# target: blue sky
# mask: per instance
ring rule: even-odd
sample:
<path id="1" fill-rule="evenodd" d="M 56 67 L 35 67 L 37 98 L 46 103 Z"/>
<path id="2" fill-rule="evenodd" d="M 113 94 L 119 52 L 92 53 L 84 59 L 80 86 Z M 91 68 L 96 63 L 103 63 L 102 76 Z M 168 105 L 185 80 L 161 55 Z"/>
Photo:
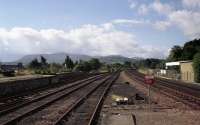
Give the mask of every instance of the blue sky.
<path id="1" fill-rule="evenodd" d="M 174 45 L 182 45 L 189 40 L 200 37 L 200 0 L 117 0 L 0 0 L 0 60 L 5 61 L 12 61 L 28 54 L 65 52 L 70 53 L 78 53 L 90 55 L 99 55 L 103 56 L 108 55 L 121 55 L 129 57 L 136 57 L 134 56 L 146 57 L 165 58 L 167 55 L 170 48 Z"/>
<path id="2" fill-rule="evenodd" d="M 133 15 L 128 7 L 129 3 L 123 0 L 109 0 L 72 0 L 58 0 L 60 1 L 54 0 L 20 0 L 16 2 L 16 0 L 1 0 L 0 10 L 0 16 L 5 20 L 1 20 L 0 27 L 7 27 L 11 28 L 17 26 L 27 26 L 37 28 L 59 28 L 64 29 L 68 26 L 79 26 L 85 24 L 100 24 L 114 19 L 121 18 L 129 18 Z"/>

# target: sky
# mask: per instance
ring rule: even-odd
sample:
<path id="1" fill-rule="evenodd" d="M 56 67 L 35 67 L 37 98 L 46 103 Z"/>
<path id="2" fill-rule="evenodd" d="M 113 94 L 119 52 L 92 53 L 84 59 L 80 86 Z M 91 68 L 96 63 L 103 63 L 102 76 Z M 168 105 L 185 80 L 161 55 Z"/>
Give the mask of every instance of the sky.
<path id="1" fill-rule="evenodd" d="M 166 58 L 171 48 L 175 45 L 182 45 L 186 42 L 200 37 L 200 0 L 0 0 L 0 61 L 13 61 L 20 58 L 25 55 L 34 54 L 46 54 L 62 52 L 80 54 L 84 54 L 93 56 L 120 55 L 128 57 L 159 58 Z"/>

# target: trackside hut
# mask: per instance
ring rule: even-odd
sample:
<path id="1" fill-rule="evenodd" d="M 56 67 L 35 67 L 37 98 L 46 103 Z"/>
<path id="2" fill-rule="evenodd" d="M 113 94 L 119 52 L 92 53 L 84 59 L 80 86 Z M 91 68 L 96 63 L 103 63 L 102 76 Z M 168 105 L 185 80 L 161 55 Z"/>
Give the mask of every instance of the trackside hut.
<path id="1" fill-rule="evenodd" d="M 174 66 L 179 68 L 181 80 L 187 82 L 194 82 L 194 72 L 192 64 L 192 61 L 178 61 L 176 62 L 167 62 L 166 65 L 166 69 L 169 69 L 170 67 L 174 67 Z"/>

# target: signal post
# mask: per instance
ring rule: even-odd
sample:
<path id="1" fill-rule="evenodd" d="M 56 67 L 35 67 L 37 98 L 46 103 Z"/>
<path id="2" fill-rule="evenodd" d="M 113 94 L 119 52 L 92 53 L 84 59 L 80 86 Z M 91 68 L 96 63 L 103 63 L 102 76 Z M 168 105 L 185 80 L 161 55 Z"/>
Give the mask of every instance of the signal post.
<path id="1" fill-rule="evenodd" d="M 151 87 L 155 82 L 155 77 L 152 75 L 146 75 L 145 78 L 145 82 L 148 86 L 148 99 L 149 107 L 149 111 L 151 108 L 151 95 L 150 90 L 151 92 Z"/>

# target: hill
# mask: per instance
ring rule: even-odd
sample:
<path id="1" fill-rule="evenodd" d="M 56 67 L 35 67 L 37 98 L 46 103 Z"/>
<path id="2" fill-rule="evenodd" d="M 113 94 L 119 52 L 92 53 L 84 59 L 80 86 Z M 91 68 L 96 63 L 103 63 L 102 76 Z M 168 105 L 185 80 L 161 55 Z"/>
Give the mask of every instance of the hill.
<path id="1" fill-rule="evenodd" d="M 52 62 L 59 63 L 63 63 L 66 56 L 67 54 L 73 61 L 77 61 L 81 60 L 86 61 L 91 59 L 92 58 L 97 58 L 102 62 L 109 64 L 114 63 L 124 63 L 125 61 L 129 61 L 133 62 L 142 58 L 130 58 L 118 55 L 102 56 L 92 56 L 77 54 L 60 53 L 56 53 L 54 54 L 41 54 L 27 55 L 16 61 L 17 62 L 21 62 L 25 65 L 29 64 L 32 60 L 36 58 L 39 59 L 40 59 L 40 56 L 42 56 L 46 58 L 49 64 L 50 63 L 54 63 Z"/>

